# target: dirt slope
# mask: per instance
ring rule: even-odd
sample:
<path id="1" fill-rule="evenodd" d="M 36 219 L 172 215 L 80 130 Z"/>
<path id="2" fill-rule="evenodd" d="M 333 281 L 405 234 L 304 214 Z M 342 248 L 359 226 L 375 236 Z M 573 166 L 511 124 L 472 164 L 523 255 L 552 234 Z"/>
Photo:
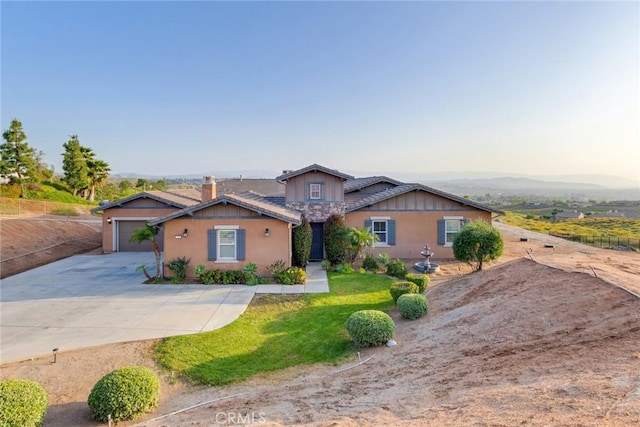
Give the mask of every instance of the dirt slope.
<path id="1" fill-rule="evenodd" d="M 172 381 L 164 372 L 161 407 L 139 424 L 147 426 L 203 426 L 252 421 L 265 425 L 357 426 L 362 425 L 514 425 L 637 426 L 640 419 L 640 300 L 624 290 L 593 276 L 591 265 L 600 276 L 630 287 L 637 284 L 640 256 L 591 248 L 499 225 L 505 238 L 504 262 L 478 274 L 464 275 L 465 267 L 447 262 L 426 294 L 431 302 L 428 316 L 412 322 L 401 319 L 395 311 L 391 313 L 398 326 L 395 335 L 397 347 L 362 350 L 363 365 L 315 366 L 293 369 L 224 388 L 188 387 Z M 134 364 L 154 366 L 150 353 L 153 342 L 137 342 L 62 353 L 54 366 L 45 358 L 0 367 L 0 377 L 29 378 L 40 382 L 49 393 L 50 405 L 46 426 L 92 426 L 85 401 L 95 381 L 114 368 Z M 154 421 L 150 419 L 207 401 L 224 398 L 201 407 Z M 534 259 L 562 269 L 553 268 L 524 259 L 526 247 L 534 250 Z M 550 250 L 543 249 L 549 238 L 556 246 Z M 530 235 L 529 242 L 520 242 L 521 235 Z"/>
<path id="2" fill-rule="evenodd" d="M 246 393 L 240 396 L 154 422 L 141 423 L 147 426 L 174 426 L 207 425 L 222 414 L 262 414 L 268 425 L 561 425 L 635 425 L 640 419 L 640 300 L 614 286 L 583 274 L 564 272 L 521 259 L 432 288 L 428 294 L 431 310 L 425 318 L 412 322 L 396 317 L 398 347 L 363 350 L 361 358 L 374 357 L 365 364 L 343 372 L 336 368 L 323 368 L 289 381 L 264 385 L 259 380 L 210 393 L 210 397 Z M 179 398 L 172 407 L 186 407 L 195 400 Z"/>
<path id="3" fill-rule="evenodd" d="M 0 219 L 0 256 L 1 260 L 0 277 L 3 278 L 60 259 L 99 248 L 101 244 L 101 234 L 102 230 L 100 221 L 93 219 L 83 220 L 35 218 Z"/>

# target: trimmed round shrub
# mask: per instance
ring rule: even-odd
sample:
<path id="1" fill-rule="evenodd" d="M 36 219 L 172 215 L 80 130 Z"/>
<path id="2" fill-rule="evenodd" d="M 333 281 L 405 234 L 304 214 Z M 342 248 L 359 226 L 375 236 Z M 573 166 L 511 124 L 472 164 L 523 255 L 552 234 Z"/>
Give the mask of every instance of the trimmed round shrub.
<path id="1" fill-rule="evenodd" d="M 390 276 L 399 278 L 403 279 L 408 272 L 408 271 L 404 263 L 400 259 L 396 259 L 389 262 L 386 266 L 386 274 Z"/>
<path id="2" fill-rule="evenodd" d="M 395 330 L 395 325 L 390 316 L 383 312 L 378 310 L 361 310 L 351 314 L 347 320 L 346 327 L 349 334 L 353 340 L 361 347 L 374 346 L 379 346 L 384 344 L 392 338 Z"/>
<path id="3" fill-rule="evenodd" d="M 419 289 L 419 293 L 423 293 L 426 289 L 430 282 L 430 278 L 428 275 L 424 274 L 409 273 L 405 275 L 405 280 L 416 284 Z"/>
<path id="4" fill-rule="evenodd" d="M 47 393 L 39 383 L 29 380 L 2 380 L 0 383 L 0 426 L 20 426 L 31 427 L 40 426 L 43 424 L 47 409 L 48 401 Z"/>
<path id="5" fill-rule="evenodd" d="M 160 389 L 160 383 L 156 374 L 149 368 L 138 366 L 119 368 L 109 373 L 103 377 L 95 384 L 88 397 L 88 403 L 93 419 L 102 422 L 107 422 L 110 414 L 112 421 L 134 420 L 138 415 L 151 411 L 158 405 Z"/>
<path id="6" fill-rule="evenodd" d="M 428 310 L 428 300 L 423 294 L 402 294 L 397 301 L 397 307 L 403 318 L 411 320 L 417 319 L 425 315 Z"/>
<path id="7" fill-rule="evenodd" d="M 390 289 L 390 293 L 395 303 L 401 295 L 410 293 L 413 294 L 418 294 L 419 290 L 418 286 L 414 283 L 407 281 L 397 281 L 392 283 Z"/>

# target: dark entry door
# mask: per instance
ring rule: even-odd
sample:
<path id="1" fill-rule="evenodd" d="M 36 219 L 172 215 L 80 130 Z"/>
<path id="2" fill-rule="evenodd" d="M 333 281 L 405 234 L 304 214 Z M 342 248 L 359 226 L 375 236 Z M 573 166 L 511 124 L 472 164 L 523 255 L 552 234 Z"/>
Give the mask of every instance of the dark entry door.
<path id="1" fill-rule="evenodd" d="M 310 257 L 310 261 L 321 261 L 324 255 L 323 232 L 323 223 L 311 223 L 312 231 L 312 241 Z"/>

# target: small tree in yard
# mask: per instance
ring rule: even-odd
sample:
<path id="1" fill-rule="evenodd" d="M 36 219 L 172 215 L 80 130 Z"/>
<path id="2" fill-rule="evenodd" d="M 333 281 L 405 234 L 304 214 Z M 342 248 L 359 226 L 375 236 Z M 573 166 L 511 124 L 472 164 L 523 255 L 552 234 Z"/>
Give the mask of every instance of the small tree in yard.
<path id="1" fill-rule="evenodd" d="M 476 271 L 482 270 L 483 264 L 485 262 L 496 260 L 502 255 L 504 247 L 503 239 L 500 232 L 485 221 L 480 220 L 467 223 L 462 229 L 454 238 L 453 245 L 453 250 L 455 258 L 461 261 L 466 262 Z"/>
<path id="2" fill-rule="evenodd" d="M 323 227 L 323 236 L 326 254 L 329 262 L 334 266 L 343 263 L 345 259 L 346 251 L 348 245 L 347 234 L 342 216 L 335 214 L 328 218 Z"/>
<path id="3" fill-rule="evenodd" d="M 364 257 L 364 252 L 366 247 L 370 247 L 379 240 L 378 236 L 372 233 L 369 228 L 351 227 L 347 229 L 347 242 L 346 261 L 352 264 L 356 259 Z"/>
<path id="4" fill-rule="evenodd" d="M 292 232 L 293 246 L 293 266 L 305 267 L 309 260 L 312 242 L 312 229 L 310 224 L 306 218 L 303 218 L 300 226 L 293 228 Z"/>
<path id="5" fill-rule="evenodd" d="M 159 278 L 161 270 L 161 259 L 160 248 L 156 238 L 157 233 L 157 229 L 147 224 L 145 227 L 134 230 L 129 240 L 131 242 L 141 243 L 145 241 L 150 241 L 155 256 L 156 264 L 156 274 L 155 278 Z M 141 268 L 147 279 L 151 280 L 152 278 L 146 270 L 143 264 L 140 268 Z"/>

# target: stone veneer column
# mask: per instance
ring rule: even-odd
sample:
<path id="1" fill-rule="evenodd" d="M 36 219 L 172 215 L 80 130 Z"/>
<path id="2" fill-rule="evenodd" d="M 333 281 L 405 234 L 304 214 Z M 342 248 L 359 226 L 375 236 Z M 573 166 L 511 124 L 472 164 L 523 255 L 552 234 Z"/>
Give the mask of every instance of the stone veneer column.
<path id="1" fill-rule="evenodd" d="M 297 210 L 303 213 L 303 216 L 306 217 L 309 222 L 325 222 L 332 214 L 338 214 L 344 217 L 345 209 L 345 204 L 342 202 L 310 203 L 294 203 L 290 202 L 285 205 L 289 208 Z"/>

